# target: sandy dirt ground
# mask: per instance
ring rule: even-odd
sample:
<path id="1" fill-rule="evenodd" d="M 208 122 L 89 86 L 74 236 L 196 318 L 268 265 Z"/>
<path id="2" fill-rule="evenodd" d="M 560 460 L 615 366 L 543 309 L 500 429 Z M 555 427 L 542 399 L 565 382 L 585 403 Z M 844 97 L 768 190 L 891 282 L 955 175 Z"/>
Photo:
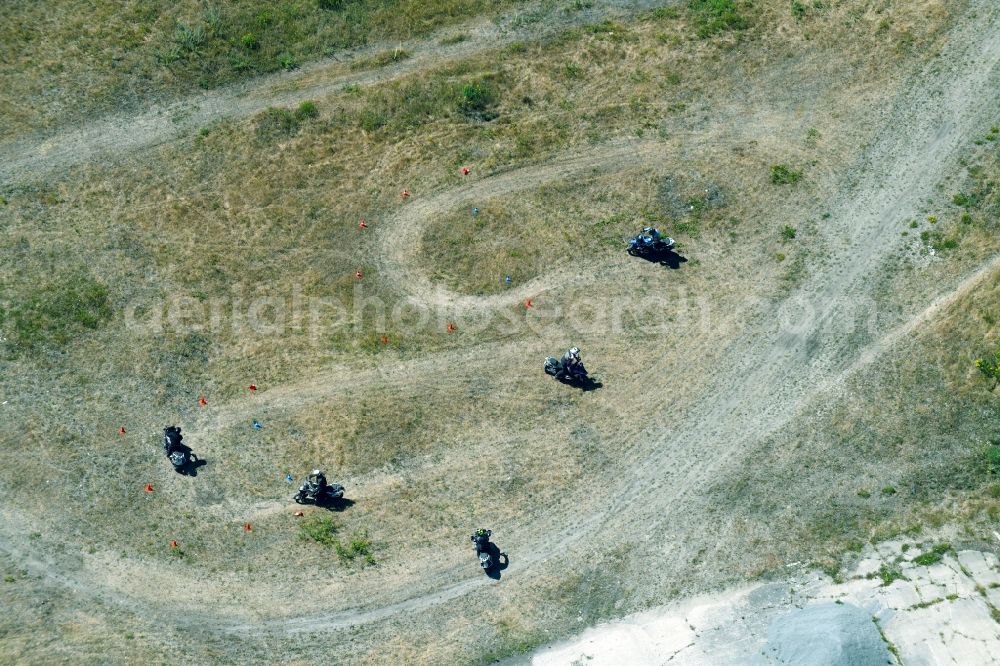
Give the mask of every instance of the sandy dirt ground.
<path id="1" fill-rule="evenodd" d="M 621 543 L 644 543 L 660 566 L 647 570 L 644 584 L 657 589 L 683 577 L 690 555 L 716 538 L 705 532 L 706 515 L 699 512 L 699 490 L 740 463 L 741 451 L 786 425 L 826 391 L 831 391 L 948 303 L 997 273 L 997 259 L 941 285 L 938 300 L 902 314 L 896 321 L 875 323 L 866 345 L 849 345 L 832 322 L 858 317 L 855 304 L 873 300 L 871 275 L 900 250 L 899 222 L 919 215 L 925 195 L 953 169 L 970 136 L 995 121 L 1000 85 L 1000 17 L 993 1 L 975 0 L 956 22 L 941 54 L 908 81 L 877 122 L 877 139 L 843 178 L 841 191 L 816 209 L 830 212 L 818 240 L 824 261 L 782 302 L 754 301 L 731 315 L 741 329 L 719 352 L 718 370 L 681 401 L 656 382 L 673 371 L 673 357 L 653 358 L 639 371 L 622 370 L 603 378 L 608 387 L 594 394 L 594 405 L 624 416 L 640 402 L 648 418 L 622 421 L 616 448 L 628 465 L 607 478 L 599 496 L 584 489 L 568 493 L 534 521 L 509 526 L 503 547 L 516 555 L 504 575 L 505 590 L 468 567 L 468 558 L 443 557 L 381 589 L 340 589 L 348 603 L 332 611 L 294 608 L 274 590 L 225 606 L 207 601 L 228 593 L 225 585 L 206 583 L 188 600 L 169 575 L 146 570 L 143 561 L 113 563 L 100 557 L 34 553 L 25 539 L 32 522 L 13 508 L 0 509 L 0 549 L 53 585 L 138 613 L 154 624 L 158 617 L 177 616 L 193 636 L 222 643 L 244 637 L 276 651 L 305 633 L 370 631 L 362 640 L 377 644 L 382 636 L 412 625 L 429 633 L 469 597 L 490 589 L 509 605 L 570 562 L 582 562 Z M 422 223 L 435 210 L 479 197 L 509 194 L 579 173 L 613 172 L 639 160 L 655 163 L 660 147 L 655 141 L 616 145 L 585 156 L 569 156 L 543 171 L 530 167 L 486 178 L 472 188 L 432 194 L 383 223 L 381 269 L 397 279 L 414 301 L 428 308 L 447 308 L 458 317 L 471 311 L 508 306 L 531 294 L 588 279 L 579 268 L 561 269 L 500 296 L 475 299 L 435 287 L 417 262 Z M 152 116 L 50 138 L 32 151 L 16 145 L 0 148 L 0 178 L 63 168 L 106 151 L 130 151 L 171 139 L 178 128 L 164 129 L 159 110 Z M 914 618 L 968 605 L 969 621 L 980 622 L 974 594 L 968 593 L 968 577 L 986 576 L 975 553 L 962 552 L 942 564 L 951 574 L 939 584 L 959 590 L 960 598 L 913 610 L 864 578 L 839 588 L 814 579 L 799 600 L 840 599 L 877 615 L 887 636 L 915 657 L 942 646 L 920 646 L 891 614 Z M 538 663 L 557 663 L 612 649 L 637 625 L 648 645 L 635 661 L 704 648 L 707 659 L 713 654 L 691 629 L 692 645 L 660 641 L 659 634 L 696 611 L 708 616 L 704 631 L 760 595 L 756 587 L 719 599 L 701 600 L 601 632 L 537 656 Z M 460 376 L 462 364 L 476 359 L 479 349 L 438 352 L 417 361 L 363 372 L 341 367 L 259 396 L 274 407 L 288 409 L 325 400 L 349 388 L 376 381 L 405 383 L 415 378 Z M 222 115 L 245 115 L 274 104 L 304 100 L 361 78 L 349 73 L 291 90 L 287 79 L 267 83 L 258 92 L 226 91 L 219 97 L 194 102 L 186 127 L 196 127 Z M 428 65 L 428 58 L 457 56 L 467 46 L 455 45 L 454 53 L 420 56 L 376 75 L 382 77 Z M 921 601 L 925 582 L 948 572 L 914 570 L 911 583 Z M 491 349 L 501 362 L 524 352 L 525 344 L 513 343 Z M 757 648 L 765 635 L 763 624 L 745 628 L 744 646 Z M 218 410 L 214 426 L 248 415 L 243 406 Z M 239 514 L 252 521 L 280 507 L 265 502 Z M 470 436 L 469 451 L 486 451 L 494 432 Z M 527 442 L 552 435 L 542 424 L 516 435 Z M 861 563 L 860 574 L 888 555 L 880 551 Z M 943 649 L 951 650 L 960 638 L 942 639 Z M 992 649 L 997 642 L 981 645 L 961 649 Z"/>

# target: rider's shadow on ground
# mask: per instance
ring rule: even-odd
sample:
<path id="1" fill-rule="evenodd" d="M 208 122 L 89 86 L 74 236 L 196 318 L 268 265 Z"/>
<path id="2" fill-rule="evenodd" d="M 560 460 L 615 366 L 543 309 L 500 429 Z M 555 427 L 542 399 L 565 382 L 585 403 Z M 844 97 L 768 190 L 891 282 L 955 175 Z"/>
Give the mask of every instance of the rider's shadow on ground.
<path id="1" fill-rule="evenodd" d="M 352 499 L 343 498 L 326 500 L 321 503 L 316 503 L 315 505 L 326 510 L 336 512 L 341 512 L 351 507 L 356 503 Z"/>
<path id="2" fill-rule="evenodd" d="M 563 380 L 563 383 L 567 385 L 578 389 L 584 392 L 594 391 L 603 387 L 603 383 L 595 380 L 588 377 L 586 380 L 574 379 L 576 380 Z"/>
<path id="3" fill-rule="evenodd" d="M 676 270 L 680 268 L 682 264 L 689 260 L 671 249 L 664 250 L 659 250 L 640 255 L 641 258 L 652 263 L 657 263 L 668 268 Z"/>
<path id="4" fill-rule="evenodd" d="M 485 574 L 492 579 L 496 580 L 500 580 L 502 576 L 502 571 L 506 569 L 509 565 L 509 558 L 507 554 L 500 551 L 498 547 L 491 542 L 489 544 L 490 554 L 496 564 L 490 569 Z"/>

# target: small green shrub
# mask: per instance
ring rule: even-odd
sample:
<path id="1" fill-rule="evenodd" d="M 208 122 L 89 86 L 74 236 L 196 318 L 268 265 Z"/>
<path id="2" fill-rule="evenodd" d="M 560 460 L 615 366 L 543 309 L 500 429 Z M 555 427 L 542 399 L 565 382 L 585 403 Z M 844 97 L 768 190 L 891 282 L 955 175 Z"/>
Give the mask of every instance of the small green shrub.
<path id="1" fill-rule="evenodd" d="M 795 239 L 797 232 L 795 228 L 788 225 L 784 225 L 780 233 L 783 240 L 787 241 Z"/>
<path id="2" fill-rule="evenodd" d="M 939 563 L 942 559 L 944 554 L 948 553 L 951 549 L 951 545 L 947 543 L 943 543 L 936 546 L 931 550 L 924 553 L 914 558 L 913 562 L 921 566 L 930 566 Z"/>
<path id="3" fill-rule="evenodd" d="M 975 361 L 975 366 L 986 380 L 992 382 L 991 391 L 995 389 L 1000 380 L 1000 348 L 991 355 L 987 355 Z"/>
<path id="4" fill-rule="evenodd" d="M 299 120 L 313 119 L 319 116 L 318 108 L 315 102 L 306 100 L 302 102 L 296 110 L 295 113 L 295 117 Z"/>
<path id="5" fill-rule="evenodd" d="M 240 42 L 243 47 L 248 50 L 256 50 L 259 46 L 259 40 L 254 34 L 250 33 L 246 33 L 241 37 Z"/>
<path id="6" fill-rule="evenodd" d="M 877 574 L 881 580 L 883 586 L 887 586 L 896 580 L 905 580 L 905 578 L 901 572 L 897 567 L 883 564 L 880 568 Z"/>
<path id="7" fill-rule="evenodd" d="M 324 545 L 328 545 L 339 546 L 335 536 L 337 529 L 332 517 L 314 514 L 304 519 L 299 523 L 300 535 L 305 539 L 310 539 Z"/>
<path id="8" fill-rule="evenodd" d="M 294 56 L 289 53 L 285 52 L 278 55 L 278 63 L 281 68 L 287 70 L 292 70 L 297 68 L 298 64 Z"/>
<path id="9" fill-rule="evenodd" d="M 897 490 L 892 486 L 886 486 L 881 490 L 882 494 L 886 496 L 890 496 L 896 494 Z"/>
<path id="10" fill-rule="evenodd" d="M 867 490 L 866 489 L 862 489 L 857 492 L 857 496 L 862 497 L 860 498 L 866 499 L 871 497 L 871 493 Z"/>
<path id="11" fill-rule="evenodd" d="M 345 4 L 345 0 L 317 0 L 317 4 L 319 8 L 324 10 L 335 11 L 339 10 L 343 8 Z"/>
<path id="12" fill-rule="evenodd" d="M 459 109 L 464 115 L 488 119 L 496 114 L 491 115 L 490 108 L 496 103 L 496 95 L 490 86 L 484 82 L 468 83 L 461 87 L 458 102 Z"/>
<path id="13" fill-rule="evenodd" d="M 746 18 L 741 14 L 735 0 L 689 0 L 688 7 L 692 14 L 697 36 L 704 39 L 724 31 L 745 29 L 748 25 Z"/>
<path id="14" fill-rule="evenodd" d="M 345 543 L 338 541 L 334 542 L 335 551 L 341 560 L 350 561 L 360 557 L 367 564 L 374 564 L 374 558 L 372 552 L 372 544 L 364 534 L 360 534 Z"/>
<path id="15" fill-rule="evenodd" d="M 1000 439 L 989 442 L 982 451 L 982 457 L 985 469 L 988 474 L 996 476 L 1000 476 Z"/>
<path id="16" fill-rule="evenodd" d="M 805 5 L 799 0 L 792 0 L 791 5 L 791 10 L 793 15 L 797 20 L 801 20 L 805 16 L 807 9 Z"/>
<path id="17" fill-rule="evenodd" d="M 791 169 L 785 165 L 774 165 L 771 169 L 771 182 L 774 184 L 793 184 L 797 182 L 801 179 L 802 175 L 801 171 L 796 171 Z"/>
<path id="18" fill-rule="evenodd" d="M 382 114 L 369 109 L 366 109 L 361 112 L 359 119 L 359 125 L 364 131 L 371 132 L 375 131 L 385 126 L 388 122 L 388 118 Z"/>

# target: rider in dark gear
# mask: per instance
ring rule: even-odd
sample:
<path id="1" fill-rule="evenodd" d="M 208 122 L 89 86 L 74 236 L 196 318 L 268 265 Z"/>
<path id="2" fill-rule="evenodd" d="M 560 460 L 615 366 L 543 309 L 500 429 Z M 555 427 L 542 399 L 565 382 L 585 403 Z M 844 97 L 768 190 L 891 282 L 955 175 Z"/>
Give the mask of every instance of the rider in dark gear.
<path id="1" fill-rule="evenodd" d="M 321 469 L 314 469 L 312 473 L 308 476 L 307 480 L 312 486 L 317 495 L 325 491 L 327 484 L 327 480 L 325 475 Z"/>
<path id="2" fill-rule="evenodd" d="M 491 530 L 480 528 L 471 536 L 471 539 L 476 546 L 477 551 L 481 551 L 485 549 L 489 542 L 489 538 L 491 535 Z"/>
<path id="3" fill-rule="evenodd" d="M 580 355 L 580 350 L 576 347 L 571 347 L 564 355 L 561 362 L 564 373 L 568 375 L 572 375 L 577 373 L 581 364 Z"/>
<path id="4" fill-rule="evenodd" d="M 169 426 L 164 428 L 164 447 L 168 456 L 177 449 L 180 448 L 183 437 L 181 433 L 181 428 L 177 426 Z"/>

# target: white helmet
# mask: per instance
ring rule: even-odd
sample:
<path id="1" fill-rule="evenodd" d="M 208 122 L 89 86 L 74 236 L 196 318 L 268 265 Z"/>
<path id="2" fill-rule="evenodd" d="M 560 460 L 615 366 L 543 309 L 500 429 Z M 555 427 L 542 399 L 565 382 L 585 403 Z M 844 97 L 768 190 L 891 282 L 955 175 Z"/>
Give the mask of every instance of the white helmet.
<path id="1" fill-rule="evenodd" d="M 579 354 L 580 352 L 579 348 L 575 347 L 572 347 L 569 351 L 570 354 L 575 356 Z"/>
<path id="2" fill-rule="evenodd" d="M 318 475 L 322 474 L 322 471 L 319 469 L 315 469 L 312 471 L 312 475 Z"/>

